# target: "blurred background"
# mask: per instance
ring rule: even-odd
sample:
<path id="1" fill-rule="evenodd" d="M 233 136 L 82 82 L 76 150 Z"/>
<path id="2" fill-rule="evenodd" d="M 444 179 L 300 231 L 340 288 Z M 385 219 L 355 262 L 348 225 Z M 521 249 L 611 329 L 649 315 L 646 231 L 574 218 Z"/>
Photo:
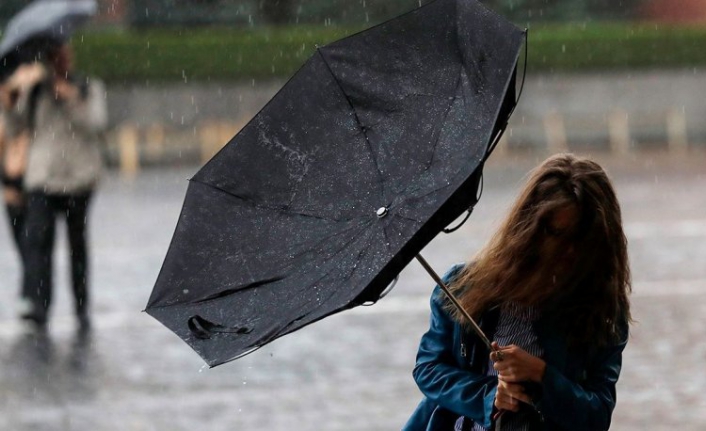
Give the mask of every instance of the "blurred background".
<path id="1" fill-rule="evenodd" d="M 109 124 L 104 155 L 109 168 L 97 193 L 90 223 L 95 328 L 88 344 L 75 339 L 69 295 L 66 238 L 59 231 L 55 267 L 56 298 L 47 339 L 30 336 L 15 316 L 19 268 L 7 226 L 0 231 L 0 430 L 388 430 L 401 428 L 421 396 L 411 377 L 418 340 L 427 327 L 428 297 L 433 284 L 414 261 L 402 274 L 395 290 L 377 305 L 336 315 L 284 338 L 244 358 L 211 370 L 180 340 L 140 310 L 144 309 L 176 224 L 189 177 L 257 113 L 317 47 L 380 23 L 427 2 L 414 0 L 99 0 L 98 14 L 71 38 L 79 71 L 106 81 Z M 437 237 L 422 254 L 440 271 L 472 255 L 488 238 L 516 194 L 526 172 L 552 152 L 570 151 L 596 158 L 613 177 L 622 203 L 634 278 L 633 311 L 637 321 L 627 348 L 613 430 L 706 430 L 706 374 L 702 365 L 706 357 L 706 244 L 706 0 L 490 0 L 483 2 L 529 32 L 526 78 L 520 102 L 501 142 L 486 167 L 485 192 L 473 216 L 459 232 Z M 18 0 L 0 2 L 0 28 L 29 1 Z"/>
<path id="2" fill-rule="evenodd" d="M 318 46 L 339 39 L 419 6 L 419 0 L 265 0 L 251 1 L 219 0 L 99 0 L 99 14 L 73 38 L 79 71 L 102 78 L 111 86 L 108 97 L 111 126 L 109 160 L 127 170 L 150 164 L 181 163 L 206 160 L 250 119 Z M 617 2 L 596 0 L 493 0 L 486 3 L 529 31 L 529 57 L 526 88 L 527 101 L 518 107 L 504 146 L 509 149 L 566 148 L 569 144 L 627 152 L 632 148 L 701 146 L 706 139 L 706 107 L 703 103 L 703 66 L 706 62 L 706 2 L 699 0 L 626 0 Z M 7 0 L 0 7 L 0 23 L 6 22 L 27 1 Z"/>

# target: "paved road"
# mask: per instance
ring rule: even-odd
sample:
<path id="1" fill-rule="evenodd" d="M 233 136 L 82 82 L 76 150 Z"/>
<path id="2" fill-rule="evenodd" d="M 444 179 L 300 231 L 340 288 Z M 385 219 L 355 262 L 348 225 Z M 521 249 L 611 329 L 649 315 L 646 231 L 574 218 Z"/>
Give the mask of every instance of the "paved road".
<path id="1" fill-rule="evenodd" d="M 76 339 L 70 306 L 64 236 L 59 237 L 57 295 L 48 338 L 31 337 L 15 319 L 17 267 L 6 229 L 0 229 L 0 360 L 0 431 L 61 431 L 302 430 L 398 430 L 420 398 L 411 376 L 417 341 L 427 326 L 427 299 L 432 283 L 415 262 L 405 269 L 392 293 L 375 306 L 342 313 L 283 338 L 238 361 L 209 370 L 185 344 L 140 310 L 144 307 L 172 235 L 189 176 L 196 168 L 147 170 L 133 180 L 109 173 L 95 201 L 91 220 L 95 329 L 91 340 Z M 634 313 L 637 320 L 626 354 L 613 430 L 706 430 L 706 369 L 706 264 L 706 154 L 677 157 L 643 153 L 638 157 L 597 156 L 613 175 L 623 207 L 634 276 Z M 525 172 L 538 160 L 535 156 L 494 158 L 486 170 L 485 193 L 472 218 L 459 232 L 438 237 L 422 253 L 440 271 L 470 255 L 482 245 L 513 198 Z"/>

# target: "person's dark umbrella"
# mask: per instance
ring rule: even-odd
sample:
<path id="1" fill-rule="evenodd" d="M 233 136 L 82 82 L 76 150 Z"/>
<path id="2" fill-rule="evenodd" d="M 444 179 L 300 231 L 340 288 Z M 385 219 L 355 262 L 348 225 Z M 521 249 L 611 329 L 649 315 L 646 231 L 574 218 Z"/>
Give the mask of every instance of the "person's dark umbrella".
<path id="1" fill-rule="evenodd" d="M 277 338 L 334 313 L 378 300 L 392 280 L 440 231 L 475 203 L 482 166 L 515 106 L 514 77 L 525 33 L 474 0 L 438 0 L 397 18 L 319 49 L 271 100 L 215 157 L 191 179 L 174 237 L 145 310 L 182 338 L 212 367 L 235 359 Z"/>
<path id="2" fill-rule="evenodd" d="M 0 44 L 0 80 L 10 75 L 19 64 L 36 60 L 47 49 L 52 46 L 63 43 L 68 40 L 74 31 L 97 11 L 97 4 L 95 0 L 38 0 L 31 3 L 20 11 L 10 20 L 3 32 Z"/>

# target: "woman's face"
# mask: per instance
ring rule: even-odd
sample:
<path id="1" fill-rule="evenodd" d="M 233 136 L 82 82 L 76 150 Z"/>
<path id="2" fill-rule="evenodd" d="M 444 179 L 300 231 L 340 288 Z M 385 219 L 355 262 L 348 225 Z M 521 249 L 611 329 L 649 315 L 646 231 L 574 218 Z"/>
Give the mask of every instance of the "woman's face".
<path id="1" fill-rule="evenodd" d="M 65 76 L 72 71 L 73 67 L 73 52 L 71 48 L 68 44 L 64 44 L 56 50 L 52 59 L 51 60 L 56 75 L 61 76 Z"/>
<path id="2" fill-rule="evenodd" d="M 579 215 L 578 208 L 574 205 L 568 205 L 553 212 L 549 218 L 543 223 L 542 242 L 540 246 L 540 253 L 546 264 L 553 266 L 557 272 L 563 272 L 563 270 L 570 270 L 574 262 L 576 230 L 579 219 Z"/>

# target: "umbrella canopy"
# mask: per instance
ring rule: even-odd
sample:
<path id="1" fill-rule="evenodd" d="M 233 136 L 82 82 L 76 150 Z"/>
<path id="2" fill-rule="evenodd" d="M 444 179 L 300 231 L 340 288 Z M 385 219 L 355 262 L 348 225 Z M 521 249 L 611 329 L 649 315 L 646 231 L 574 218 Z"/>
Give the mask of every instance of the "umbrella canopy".
<path id="1" fill-rule="evenodd" d="M 3 33 L 3 37 L 0 43 L 0 79 L 9 76 L 19 63 L 35 60 L 38 54 L 53 44 L 59 44 L 65 42 L 70 37 L 74 30 L 97 11 L 97 4 L 95 0 L 37 0 L 27 6 L 11 19 Z"/>
<path id="2" fill-rule="evenodd" d="M 237 358 L 277 338 L 334 313 L 378 299 L 387 286 L 430 240 L 474 203 L 482 166 L 491 144 L 504 127 L 514 106 L 514 76 L 525 33 L 474 0 L 437 0 L 407 14 L 319 49 L 270 101 L 218 154 L 191 179 L 177 228 L 145 311 L 183 338 L 211 367 Z"/>

